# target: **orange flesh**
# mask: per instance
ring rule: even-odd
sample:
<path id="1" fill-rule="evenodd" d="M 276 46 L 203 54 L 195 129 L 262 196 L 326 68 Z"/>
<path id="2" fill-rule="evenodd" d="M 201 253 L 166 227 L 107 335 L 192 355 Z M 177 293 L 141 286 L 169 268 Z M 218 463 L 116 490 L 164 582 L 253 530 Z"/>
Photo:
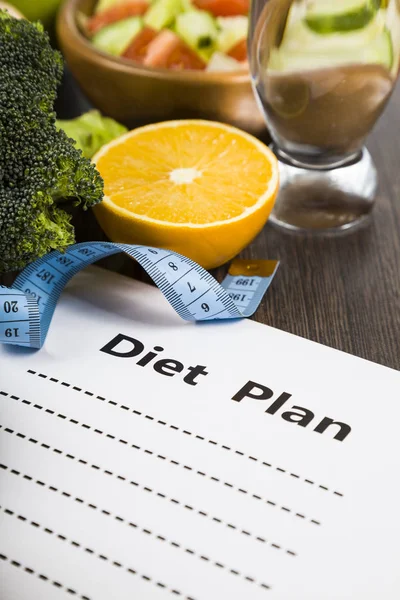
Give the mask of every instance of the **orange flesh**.
<path id="1" fill-rule="evenodd" d="M 230 130 L 223 130 L 196 122 L 188 126 L 148 129 L 109 148 L 105 154 L 97 159 L 97 166 L 105 182 L 105 194 L 116 205 L 144 218 L 173 223 L 203 224 L 237 218 L 256 204 L 266 191 L 272 175 L 271 160 L 258 149 L 254 142 Z M 190 175 L 195 170 L 196 175 L 191 183 L 175 183 L 174 178 L 177 168 Z"/>

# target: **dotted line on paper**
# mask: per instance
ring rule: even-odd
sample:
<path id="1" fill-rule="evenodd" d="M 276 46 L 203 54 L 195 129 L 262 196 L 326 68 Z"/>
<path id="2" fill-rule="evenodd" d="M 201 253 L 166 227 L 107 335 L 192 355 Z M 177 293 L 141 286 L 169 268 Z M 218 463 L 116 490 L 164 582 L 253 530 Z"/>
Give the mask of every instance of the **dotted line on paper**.
<path id="1" fill-rule="evenodd" d="M 36 571 L 30 567 L 24 566 L 19 562 L 10 558 L 3 554 L 0 554 L 0 560 L 10 563 L 14 567 L 22 569 L 27 573 L 37 577 L 41 580 L 49 583 L 53 585 L 53 586 L 70 594 L 78 597 L 82 600 L 90 600 L 87 596 L 81 595 L 73 589 L 69 588 L 57 581 L 51 579 L 45 575 Z"/>
<path id="2" fill-rule="evenodd" d="M 204 555 L 197 554 L 193 549 L 186 548 L 174 541 L 169 540 L 163 536 L 157 535 L 150 530 L 141 528 L 136 524 L 121 517 L 103 509 L 78 497 L 73 496 L 67 492 L 63 491 L 51 486 L 40 480 L 36 480 L 30 476 L 22 473 L 3 464 L 0 464 L 0 469 L 8 471 L 13 474 L 55 492 L 59 492 L 63 496 L 70 498 L 81 504 L 98 511 L 107 516 L 113 517 L 117 521 L 124 523 L 135 529 L 137 529 L 150 536 L 175 548 L 180 549 L 189 554 L 203 561 L 207 562 L 211 565 L 217 567 L 243 579 L 249 583 L 253 583 L 268 590 L 272 587 L 262 582 L 257 582 L 255 578 L 245 575 L 240 572 L 210 558 Z M 138 574 L 135 570 L 123 566 L 122 564 L 94 551 L 84 548 L 87 552 L 92 553 L 103 560 L 108 561 L 116 567 L 121 567 L 133 574 Z M 168 588 L 166 585 L 157 583 L 158 587 L 163 587 L 178 596 L 182 596 L 182 593 L 174 589 Z M 139 575 L 144 579 L 148 581 L 153 581 L 149 576 Z M 30 522 L 35 526 L 44 529 L 41 525 L 34 522 Z M 46 533 L 54 534 L 54 531 L 45 528 Z M 71 541 L 71 544 L 81 548 L 79 543 Z M 186 597 L 186 600 L 195 600 L 190 597 Z M 55 534 L 59 538 L 59 534 Z M 68 541 L 66 537 L 64 541 Z"/>
<path id="3" fill-rule="evenodd" d="M 320 490 L 332 492 L 335 496 L 344 497 L 343 493 L 331 489 L 325 485 L 319 484 L 312 480 L 305 478 L 286 469 L 276 466 L 239 450 L 232 449 L 231 447 L 186 430 L 162 420 L 157 419 L 150 415 L 134 409 L 122 404 L 109 400 L 102 396 L 99 396 L 94 393 L 47 375 L 30 370 L 26 372 L 28 373 L 61 385 L 65 387 L 69 387 L 75 391 L 80 392 L 86 395 L 107 403 L 137 416 L 141 417 L 189 436 L 193 436 L 196 439 L 203 441 L 212 445 L 234 453 L 266 467 L 271 468 L 282 474 L 286 474 L 293 478 L 311 485 L 315 485 Z"/>
<path id="4" fill-rule="evenodd" d="M 97 465 L 88 463 L 87 461 L 66 453 L 59 449 L 53 448 L 47 444 L 40 442 L 21 433 L 0 425 L 0 429 L 10 434 L 16 435 L 19 438 L 34 444 L 38 444 L 42 447 L 68 459 L 76 461 L 97 471 L 100 471 L 109 476 L 112 476 L 121 481 L 124 481 L 147 492 L 156 494 L 159 498 L 164 499 L 207 518 L 209 518 L 216 523 L 223 525 L 227 527 L 259 542 L 267 544 L 273 548 L 279 550 L 284 550 L 284 552 L 292 556 L 297 556 L 297 553 L 291 550 L 285 550 L 278 544 L 269 542 L 264 538 L 260 536 L 256 536 L 247 530 L 240 529 L 236 526 L 230 523 L 225 522 L 220 518 L 213 516 L 190 505 L 184 504 L 175 498 L 171 498 L 162 493 L 156 491 L 151 488 L 142 485 L 123 476 L 108 470 L 103 469 Z M 124 519 L 115 517 L 118 520 L 124 522 Z M 147 529 L 141 529 L 146 533 L 148 533 Z M 130 522 L 129 525 L 133 526 Z"/>
<path id="5" fill-rule="evenodd" d="M 177 590 L 170 588 L 164 583 L 156 581 L 145 575 L 141 575 L 135 570 L 125 566 L 120 562 L 112 560 L 104 555 L 98 553 L 94 550 L 85 546 L 74 540 L 69 539 L 65 536 L 61 534 L 58 534 L 51 529 L 46 527 L 35 521 L 31 521 L 25 517 L 9 509 L 0 506 L 0 509 L 7 515 L 16 517 L 17 519 L 45 532 L 49 535 L 57 537 L 61 541 L 71 544 L 75 548 L 81 548 L 86 552 L 91 555 L 106 562 L 111 563 L 114 567 L 121 568 L 133 575 L 137 575 L 144 580 L 153 583 L 158 587 L 162 588 L 178 596 L 182 596 L 182 593 Z M 194 600 L 192 597 L 186 596 L 185 600 Z M 90 600 L 85 597 L 80 596 L 84 600 Z M 67 589 L 71 593 L 75 593 L 73 590 Z"/>
<path id="6" fill-rule="evenodd" d="M 156 453 L 151 450 L 143 448 L 135 444 L 131 444 L 126 440 L 105 432 L 85 423 L 81 423 L 77 420 L 71 418 L 64 414 L 56 412 L 50 409 L 45 409 L 43 406 L 18 397 L 19 396 L 12 395 L 0 390 L 0 395 L 8 397 L 16 401 L 20 401 L 24 404 L 33 407 L 38 410 L 43 410 L 47 413 L 52 415 L 88 430 L 90 430 L 111 440 L 119 443 L 127 447 L 155 457 L 160 460 L 165 461 L 178 467 L 182 467 L 187 470 L 216 483 L 221 483 L 226 487 L 241 494 L 246 495 L 269 506 L 276 507 L 285 512 L 306 520 L 316 525 L 321 525 L 320 521 L 305 516 L 286 506 L 280 505 L 270 499 L 266 499 L 243 488 L 240 488 L 228 482 L 223 481 L 217 477 L 209 475 L 202 471 L 197 470 L 190 466 L 183 464 L 178 461 Z"/>

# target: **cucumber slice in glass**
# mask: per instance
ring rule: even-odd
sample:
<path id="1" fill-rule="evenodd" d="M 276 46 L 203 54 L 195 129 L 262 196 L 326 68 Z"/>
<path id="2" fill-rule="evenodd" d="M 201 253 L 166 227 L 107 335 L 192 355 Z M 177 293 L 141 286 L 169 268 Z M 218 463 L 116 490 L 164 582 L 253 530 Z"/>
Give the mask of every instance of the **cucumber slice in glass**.
<path id="1" fill-rule="evenodd" d="M 372 45 L 372 53 L 376 52 L 375 53 L 375 60 L 372 60 L 369 62 L 375 62 L 384 66 L 391 70 L 394 60 L 394 55 L 392 39 L 390 32 L 386 27 L 384 31 L 376 40 L 375 44 Z M 373 59 L 373 55 L 370 57 Z"/>
<path id="2" fill-rule="evenodd" d="M 368 25 L 375 15 L 380 7 L 380 0 L 335 0 L 335 2 L 312 2 L 306 12 L 305 21 L 308 27 L 313 31 L 319 34 L 328 34 L 332 33 L 353 31 L 361 29 Z"/>
<path id="3" fill-rule="evenodd" d="M 304 48 L 304 52 L 296 52 L 280 49 L 274 49 L 271 53 L 268 67 L 270 71 L 289 72 L 304 71 L 322 68 L 338 67 L 353 64 L 375 64 L 380 65 L 390 70 L 393 64 L 393 47 L 390 33 L 386 28 L 367 45 L 352 48 L 350 53 L 345 45 L 344 47 L 323 51 L 316 53 Z"/>

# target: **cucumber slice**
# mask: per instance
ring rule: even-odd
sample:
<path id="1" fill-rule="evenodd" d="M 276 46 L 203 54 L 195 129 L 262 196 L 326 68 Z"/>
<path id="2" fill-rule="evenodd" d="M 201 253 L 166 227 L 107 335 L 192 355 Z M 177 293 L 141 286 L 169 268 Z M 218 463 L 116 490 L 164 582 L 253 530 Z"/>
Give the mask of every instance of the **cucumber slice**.
<path id="1" fill-rule="evenodd" d="M 184 12 L 192 10 L 195 10 L 196 7 L 193 4 L 191 0 L 181 0 L 182 10 Z"/>
<path id="2" fill-rule="evenodd" d="M 117 56 L 122 55 L 125 51 L 134 37 L 139 33 L 143 26 L 143 19 L 140 17 L 130 17 L 104 27 L 94 35 L 91 41 L 95 47 L 107 53 Z"/>
<path id="3" fill-rule="evenodd" d="M 368 44 L 357 47 L 353 47 L 350 53 L 345 45 L 340 48 L 325 51 L 313 52 L 311 48 L 304 48 L 302 52 L 287 51 L 282 48 L 272 50 L 268 67 L 271 70 L 283 72 L 304 71 L 321 68 L 325 68 L 355 64 L 374 64 L 381 65 L 390 70 L 393 64 L 393 47 L 390 33 L 386 28 L 379 35 Z"/>
<path id="4" fill-rule="evenodd" d="M 309 28 L 319 34 L 325 34 L 354 31 L 365 27 L 372 20 L 380 6 L 380 0 L 357 0 L 337 0 L 334 2 L 312 2 L 306 13 L 305 22 Z"/>
<path id="5" fill-rule="evenodd" d="M 373 20 L 363 29 L 351 32 L 332 33 L 328 35 L 321 35 L 316 33 L 309 29 L 304 20 L 302 15 L 292 13 L 291 10 L 281 43 L 278 50 L 280 51 L 302 54 L 307 53 L 320 54 L 324 55 L 347 52 L 351 56 L 354 51 L 357 52 L 360 47 L 365 47 L 372 43 L 385 29 L 385 11 L 379 11 Z"/>
<path id="6" fill-rule="evenodd" d="M 314 17 L 318 15 L 325 16 L 335 16 L 350 13 L 355 13 L 362 9 L 365 5 L 372 6 L 377 10 L 380 6 L 382 0 L 307 0 L 305 10 L 307 16 Z"/>
<path id="7" fill-rule="evenodd" d="M 369 63 L 373 63 L 380 64 L 386 67 L 389 71 L 392 68 L 394 60 L 394 55 L 392 39 L 390 32 L 386 27 L 384 31 L 375 41 L 371 48 L 366 48 L 366 53 L 370 55 Z"/>
<path id="8" fill-rule="evenodd" d="M 217 46 L 219 52 L 226 53 L 241 40 L 247 38 L 248 30 L 248 17 L 244 16 L 237 16 L 233 17 L 217 17 L 217 24 L 220 30 L 218 35 Z"/>
<path id="9" fill-rule="evenodd" d="M 219 52 L 215 52 L 211 58 L 207 66 L 206 71 L 211 72 L 221 72 L 236 71 L 242 69 L 243 65 L 234 59 L 224 54 Z"/>
<path id="10" fill-rule="evenodd" d="M 400 0 L 396 2 L 391 1 L 386 12 L 386 23 L 388 28 L 390 32 L 393 50 L 393 63 L 391 71 L 392 78 L 395 80 L 399 71 L 400 59 Z"/>
<path id="11" fill-rule="evenodd" d="M 218 36 L 218 31 L 215 20 L 209 13 L 205 11 L 192 10 L 181 14 L 177 16 L 175 26 L 176 32 L 189 46 L 196 50 L 213 48 Z"/>
<path id="12" fill-rule="evenodd" d="M 144 19 L 145 25 L 149 26 L 158 31 L 172 24 L 179 13 L 182 12 L 182 5 L 181 0 L 156 0 L 147 12 Z"/>
<path id="13" fill-rule="evenodd" d="M 105 11 L 106 10 L 124 2 L 124 0 L 98 0 L 98 1 L 95 8 L 94 14 L 98 14 Z"/>

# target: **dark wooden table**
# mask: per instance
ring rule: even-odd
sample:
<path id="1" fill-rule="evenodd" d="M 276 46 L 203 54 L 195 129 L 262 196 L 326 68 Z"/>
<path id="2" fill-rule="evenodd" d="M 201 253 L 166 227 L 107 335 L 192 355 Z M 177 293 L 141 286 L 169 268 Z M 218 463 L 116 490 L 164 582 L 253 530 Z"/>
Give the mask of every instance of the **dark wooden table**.
<path id="1" fill-rule="evenodd" d="M 278 258 L 282 263 L 271 288 L 253 318 L 258 321 L 396 369 L 400 369 L 400 109 L 400 89 L 399 85 L 386 112 L 369 138 L 367 145 L 377 165 L 380 178 L 379 194 L 370 224 L 358 231 L 333 237 L 318 237 L 284 233 L 268 225 L 241 256 L 251 258 Z M 90 212 L 80 216 L 76 223 L 78 241 L 89 239 L 105 239 Z M 62 96 L 58 108 L 62 117 L 71 117 L 88 107 L 70 86 L 67 94 Z M 131 276 L 143 278 L 140 267 L 121 254 L 102 261 L 103 266 Z M 220 280 L 224 277 L 227 268 L 222 267 L 213 274 Z"/>

